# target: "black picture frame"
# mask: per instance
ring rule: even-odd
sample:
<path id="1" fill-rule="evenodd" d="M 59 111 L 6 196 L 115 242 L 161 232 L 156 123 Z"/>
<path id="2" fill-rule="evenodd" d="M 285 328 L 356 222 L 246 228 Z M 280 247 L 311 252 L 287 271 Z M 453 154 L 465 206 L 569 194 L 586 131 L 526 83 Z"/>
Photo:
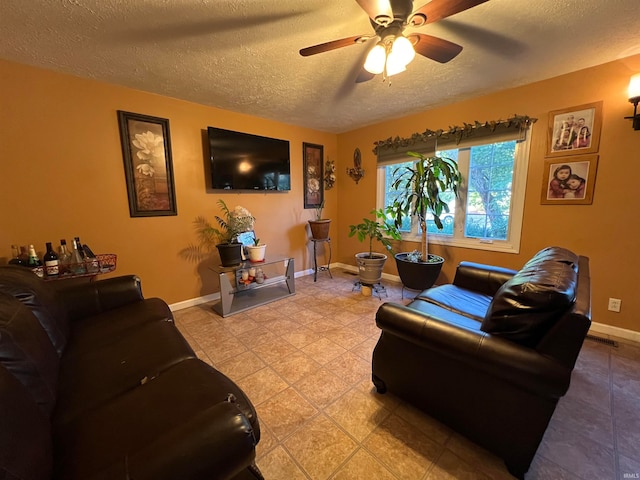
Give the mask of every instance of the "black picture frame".
<path id="1" fill-rule="evenodd" d="M 318 208 L 323 204 L 324 198 L 324 174 L 323 169 L 324 165 L 323 152 L 323 145 L 314 144 L 303 142 L 303 175 L 304 197 L 304 209 Z"/>
<path id="2" fill-rule="evenodd" d="M 177 214 L 170 135 L 169 120 L 163 118 L 117 110 L 130 213 L 130 217 L 173 216 Z"/>

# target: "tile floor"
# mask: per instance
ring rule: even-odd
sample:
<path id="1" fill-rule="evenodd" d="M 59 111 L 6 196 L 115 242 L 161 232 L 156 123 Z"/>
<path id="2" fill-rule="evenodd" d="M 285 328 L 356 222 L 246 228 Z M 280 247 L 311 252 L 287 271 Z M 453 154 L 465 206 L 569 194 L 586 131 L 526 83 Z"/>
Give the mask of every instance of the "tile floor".
<path id="1" fill-rule="evenodd" d="M 256 407 L 262 429 L 262 438 L 257 448 L 257 463 L 267 480 L 326 479 L 361 479 L 365 480 L 512 479 L 500 460 L 429 417 L 389 394 L 377 395 L 370 381 L 370 358 L 379 334 L 374 321 L 375 311 L 382 302 L 376 297 L 366 297 L 351 289 L 356 278 L 348 272 L 333 269 L 333 279 L 321 272 L 316 284 L 311 275 L 296 279 L 296 295 L 228 318 L 220 317 L 206 304 L 175 312 L 176 322 L 201 358 L 229 376 L 246 392 Z M 579 357 L 569 391 L 559 404 L 526 479 L 598 480 L 640 478 L 640 345 L 621 340 L 617 349 L 587 339 Z M 400 285 L 387 282 L 387 301 L 402 302 Z"/>

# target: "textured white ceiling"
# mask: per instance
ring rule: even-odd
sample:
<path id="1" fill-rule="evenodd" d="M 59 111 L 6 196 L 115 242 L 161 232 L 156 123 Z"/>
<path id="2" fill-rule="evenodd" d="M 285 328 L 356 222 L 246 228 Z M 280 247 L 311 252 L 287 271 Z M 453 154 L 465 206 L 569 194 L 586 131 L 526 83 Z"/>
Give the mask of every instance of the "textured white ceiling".
<path id="1" fill-rule="evenodd" d="M 305 58 L 297 53 L 301 48 L 353 35 L 373 32 L 366 13 L 352 0 L 0 0 L 0 58 L 33 65 L 310 128 L 339 133 L 433 107 L 551 77 L 640 53 L 639 17 L 640 0 L 492 0 L 447 19 L 416 29 L 464 46 L 462 53 L 445 66 L 417 55 L 406 71 L 391 78 L 391 87 L 379 77 L 361 84 L 355 83 L 369 45 L 355 45 Z M 415 0 L 416 8 L 426 2 Z"/>

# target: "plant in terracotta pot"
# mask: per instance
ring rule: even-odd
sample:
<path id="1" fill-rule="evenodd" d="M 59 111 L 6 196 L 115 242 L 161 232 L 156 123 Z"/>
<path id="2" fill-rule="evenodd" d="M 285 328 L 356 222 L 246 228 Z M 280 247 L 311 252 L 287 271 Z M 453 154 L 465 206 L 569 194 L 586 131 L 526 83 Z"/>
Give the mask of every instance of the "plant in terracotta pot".
<path id="1" fill-rule="evenodd" d="M 390 187 L 400 193 L 392 205 L 387 208 L 387 212 L 394 220 L 394 225 L 399 229 L 405 217 L 417 217 L 422 235 L 420 252 L 399 253 L 395 255 L 396 262 L 402 283 L 410 289 L 421 290 L 431 287 L 437 278 L 444 262 L 444 258 L 428 253 L 427 222 L 427 214 L 431 212 L 436 228 L 443 229 L 443 223 L 440 217 L 443 213 L 449 213 L 449 205 L 440 195 L 447 190 L 458 196 L 458 186 L 462 178 L 457 164 L 453 159 L 437 156 L 427 157 L 420 153 L 408 152 L 408 155 L 416 159 L 415 163 L 410 166 L 399 167 L 394 173 L 395 180 Z"/>
<path id="2" fill-rule="evenodd" d="M 322 214 L 324 207 L 324 199 L 322 203 L 315 208 L 315 220 L 309 220 L 308 222 L 310 226 L 312 238 L 318 240 L 323 240 L 329 238 L 329 233 L 331 220 L 322 218 Z"/>
<path id="3" fill-rule="evenodd" d="M 374 221 L 364 217 L 362 222 L 358 224 L 349 226 L 349 237 L 357 236 L 358 240 L 362 242 L 368 241 L 369 245 L 369 251 L 361 253 L 355 255 L 359 271 L 360 283 L 367 285 L 373 285 L 380 282 L 382 275 L 382 269 L 387 258 L 385 254 L 373 252 L 373 246 L 374 240 L 379 242 L 389 251 L 392 249 L 391 240 L 401 240 L 400 232 L 396 226 L 388 217 L 382 209 L 370 211 L 375 217 Z"/>
<path id="4" fill-rule="evenodd" d="M 237 206 L 231 211 L 223 200 L 219 199 L 217 203 L 222 211 L 222 215 L 215 215 L 215 225 L 202 216 L 197 217 L 194 223 L 200 245 L 192 246 L 182 251 L 183 256 L 193 260 L 199 260 L 209 255 L 217 247 L 223 266 L 233 266 L 239 264 L 242 260 L 242 244 L 238 240 L 238 235 L 253 229 L 255 219 L 245 207 Z"/>

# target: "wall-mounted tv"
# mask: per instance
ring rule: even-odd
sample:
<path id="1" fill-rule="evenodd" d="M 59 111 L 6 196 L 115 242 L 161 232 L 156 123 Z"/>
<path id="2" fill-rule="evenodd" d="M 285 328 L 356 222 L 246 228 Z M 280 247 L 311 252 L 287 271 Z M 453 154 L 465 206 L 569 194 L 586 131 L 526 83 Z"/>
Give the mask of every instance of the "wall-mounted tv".
<path id="1" fill-rule="evenodd" d="M 266 191 L 287 191 L 291 189 L 290 163 L 290 146 L 287 140 L 277 139 L 212 127 L 208 127 L 208 137 L 210 153 L 212 189 Z"/>

